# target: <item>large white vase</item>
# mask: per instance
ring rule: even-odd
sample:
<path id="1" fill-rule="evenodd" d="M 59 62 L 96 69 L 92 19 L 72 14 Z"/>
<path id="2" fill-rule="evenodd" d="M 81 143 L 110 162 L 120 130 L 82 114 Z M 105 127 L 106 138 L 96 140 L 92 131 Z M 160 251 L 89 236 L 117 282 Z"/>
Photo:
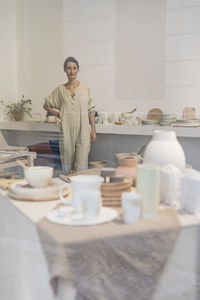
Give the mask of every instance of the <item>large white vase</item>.
<path id="1" fill-rule="evenodd" d="M 153 134 L 152 140 L 148 144 L 144 154 L 144 163 L 154 163 L 163 166 L 168 164 L 172 164 L 176 166 L 181 169 L 185 169 L 185 155 L 183 150 L 181 146 L 176 137 L 176 135 L 174 131 L 169 131 L 155 130 Z"/>

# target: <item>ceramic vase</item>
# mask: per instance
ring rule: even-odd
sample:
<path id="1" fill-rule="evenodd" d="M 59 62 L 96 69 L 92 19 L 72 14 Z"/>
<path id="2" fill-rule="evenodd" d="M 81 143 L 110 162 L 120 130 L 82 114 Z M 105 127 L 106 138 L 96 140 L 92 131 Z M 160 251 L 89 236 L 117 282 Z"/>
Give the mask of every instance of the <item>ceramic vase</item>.
<path id="1" fill-rule="evenodd" d="M 152 140 L 148 144 L 144 154 L 144 163 L 153 163 L 162 166 L 169 164 L 176 165 L 179 169 L 183 170 L 185 167 L 185 155 L 183 150 L 181 146 L 176 137 L 176 135 L 174 131 L 164 131 L 156 130 L 153 134 Z"/>

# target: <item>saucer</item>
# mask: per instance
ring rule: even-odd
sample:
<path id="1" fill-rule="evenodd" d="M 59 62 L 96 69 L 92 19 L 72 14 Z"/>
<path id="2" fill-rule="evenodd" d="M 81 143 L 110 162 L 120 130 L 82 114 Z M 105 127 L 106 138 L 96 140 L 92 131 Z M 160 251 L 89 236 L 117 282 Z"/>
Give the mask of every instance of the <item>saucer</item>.
<path id="1" fill-rule="evenodd" d="M 14 182 L 14 183 L 10 185 L 8 195 L 13 198 L 17 200 L 32 201 L 44 201 L 55 200 L 59 199 L 59 189 L 62 184 L 63 183 L 58 180 L 59 179 L 53 178 L 50 183 L 47 187 L 39 188 L 34 188 L 30 186 L 26 180 L 25 180 L 18 182 Z M 69 190 L 66 186 L 63 193 L 63 196 L 66 197 L 69 195 Z"/>
<path id="2" fill-rule="evenodd" d="M 65 214 L 65 209 L 64 207 L 63 211 L 58 212 L 59 208 L 53 210 L 46 215 L 47 220 L 53 223 L 61 225 L 74 226 L 85 226 L 98 225 L 106 223 L 111 221 L 117 217 L 118 215 L 117 211 L 111 208 L 106 207 L 102 207 L 100 211 L 99 216 L 96 218 L 91 220 L 85 219 L 83 215 L 74 213 L 71 213 L 74 211 L 70 208 L 66 206 L 66 212 Z"/>

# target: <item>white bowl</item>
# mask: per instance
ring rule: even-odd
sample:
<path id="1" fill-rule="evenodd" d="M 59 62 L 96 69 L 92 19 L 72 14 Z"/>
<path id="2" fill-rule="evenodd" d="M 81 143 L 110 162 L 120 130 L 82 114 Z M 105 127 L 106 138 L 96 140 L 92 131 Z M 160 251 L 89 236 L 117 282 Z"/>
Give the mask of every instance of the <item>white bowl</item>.
<path id="1" fill-rule="evenodd" d="M 24 175 L 29 184 L 33 187 L 38 188 L 43 187 L 47 187 L 49 184 L 52 178 L 53 174 L 53 169 L 52 167 L 44 166 L 36 166 L 32 167 L 28 167 L 27 169 L 24 169 Z"/>

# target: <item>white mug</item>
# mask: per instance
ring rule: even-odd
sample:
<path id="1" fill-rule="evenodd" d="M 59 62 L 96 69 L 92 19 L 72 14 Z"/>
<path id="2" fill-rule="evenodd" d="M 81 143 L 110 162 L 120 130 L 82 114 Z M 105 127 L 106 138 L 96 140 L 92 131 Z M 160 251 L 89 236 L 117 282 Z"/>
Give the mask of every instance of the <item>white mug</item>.
<path id="1" fill-rule="evenodd" d="M 139 220 L 140 214 L 140 206 L 141 196 L 139 193 L 135 192 L 123 192 L 122 194 L 122 198 L 123 216 L 124 222 L 127 224 L 131 224 L 135 223 Z"/>
<path id="2" fill-rule="evenodd" d="M 85 191 L 100 191 L 100 188 L 101 184 L 104 180 L 101 176 L 93 175 L 76 175 L 78 176 L 71 177 L 71 183 L 67 183 L 61 186 L 59 192 L 60 198 L 63 203 L 72 205 L 76 213 L 83 214 L 83 209 L 82 192 Z M 72 201 L 68 200 L 65 199 L 62 194 L 63 190 L 66 186 L 72 188 Z"/>
<path id="3" fill-rule="evenodd" d="M 161 201 L 165 204 L 179 207 L 180 205 L 180 188 L 181 174 L 182 174 L 179 168 L 173 165 L 166 165 L 162 167 L 161 166 L 160 179 L 160 193 Z"/>

